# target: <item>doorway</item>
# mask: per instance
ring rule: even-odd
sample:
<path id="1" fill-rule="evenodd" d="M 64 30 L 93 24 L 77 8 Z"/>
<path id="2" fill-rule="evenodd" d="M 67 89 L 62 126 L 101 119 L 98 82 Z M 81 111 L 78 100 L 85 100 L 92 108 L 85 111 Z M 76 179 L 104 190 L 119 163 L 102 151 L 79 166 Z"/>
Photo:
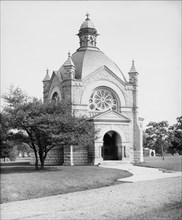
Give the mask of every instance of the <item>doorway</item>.
<path id="1" fill-rule="evenodd" d="M 119 134 L 117 132 L 113 131 L 109 131 L 104 135 L 103 140 L 102 156 L 104 160 L 121 160 L 122 158 L 122 153 L 121 138 Z"/>

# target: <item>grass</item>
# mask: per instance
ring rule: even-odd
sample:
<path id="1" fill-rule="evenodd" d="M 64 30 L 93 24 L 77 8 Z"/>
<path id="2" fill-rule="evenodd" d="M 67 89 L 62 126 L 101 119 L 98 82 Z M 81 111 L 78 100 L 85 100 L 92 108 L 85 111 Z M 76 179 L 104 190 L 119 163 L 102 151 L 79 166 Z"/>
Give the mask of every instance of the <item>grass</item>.
<path id="1" fill-rule="evenodd" d="M 62 194 L 84 190 L 102 187 L 107 186 L 118 183 L 117 180 L 118 179 L 131 176 L 132 174 L 126 171 L 114 169 L 103 168 L 95 166 L 49 166 L 44 170 L 36 171 L 34 167 L 30 165 L 28 160 L 18 160 L 16 161 L 7 161 L 1 163 L 1 203 L 23 200 L 48 196 Z M 144 157 L 144 163 L 134 164 L 138 166 L 152 167 L 175 171 L 182 171 L 182 156 L 174 155 L 176 156 L 165 156 L 165 161 L 160 157 Z"/>
<path id="2" fill-rule="evenodd" d="M 132 174 L 126 171 L 111 169 L 102 168 L 95 166 L 50 166 L 43 170 L 36 171 L 34 167 L 30 165 L 26 162 L 6 162 L 1 164 L 1 203 L 23 200 L 48 196 L 61 194 L 89 189 L 102 187 L 118 183 L 117 179 L 131 176 Z"/>
<path id="3" fill-rule="evenodd" d="M 136 164 L 134 165 L 148 167 L 159 168 L 167 170 L 176 171 L 182 171 L 182 157 L 181 155 L 177 155 L 171 156 L 172 155 L 166 155 L 163 161 L 162 158 L 158 156 L 154 157 L 144 157 L 144 161 L 145 162 Z"/>

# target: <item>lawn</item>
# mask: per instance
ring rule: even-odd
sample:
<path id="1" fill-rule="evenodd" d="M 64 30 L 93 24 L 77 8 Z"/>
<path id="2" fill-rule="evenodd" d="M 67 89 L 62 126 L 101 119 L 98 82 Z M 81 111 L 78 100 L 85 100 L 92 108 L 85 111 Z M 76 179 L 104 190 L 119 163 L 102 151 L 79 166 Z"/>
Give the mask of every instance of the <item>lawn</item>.
<path id="1" fill-rule="evenodd" d="M 159 168 L 167 170 L 178 171 L 182 171 L 182 156 L 178 155 L 170 156 L 172 155 L 166 155 L 163 161 L 162 158 L 158 156 L 154 157 L 144 157 L 144 161 L 145 162 L 136 164 L 134 165 L 148 167 Z"/>
<path id="2" fill-rule="evenodd" d="M 118 179 L 131 176 L 132 174 L 126 171 L 119 170 L 115 169 L 110 169 L 102 168 L 95 166 L 51 166 L 45 168 L 47 169 L 40 171 L 36 171 L 34 167 L 30 165 L 26 162 L 6 162 L 1 164 L 1 203 L 10 202 L 19 200 L 23 200 L 48 196 L 61 194 L 89 189 L 102 187 L 118 183 L 117 180 Z"/>

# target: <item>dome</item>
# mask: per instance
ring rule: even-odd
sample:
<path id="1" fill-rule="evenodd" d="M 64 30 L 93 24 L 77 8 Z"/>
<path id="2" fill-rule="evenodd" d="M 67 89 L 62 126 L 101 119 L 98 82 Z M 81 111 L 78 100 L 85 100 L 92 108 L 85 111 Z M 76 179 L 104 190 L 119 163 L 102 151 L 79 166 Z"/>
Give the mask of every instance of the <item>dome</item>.
<path id="1" fill-rule="evenodd" d="M 93 23 L 89 18 L 90 15 L 87 13 L 86 15 L 87 17 L 80 27 L 80 30 L 86 28 L 91 28 L 95 29 L 95 27 Z"/>
<path id="2" fill-rule="evenodd" d="M 93 23 L 90 19 L 86 19 L 82 24 L 80 27 L 80 29 L 88 28 L 92 28 L 95 29 L 95 27 Z"/>
<path id="3" fill-rule="evenodd" d="M 77 50 L 71 57 L 72 60 L 75 66 L 75 78 L 78 79 L 83 79 L 100 67 L 105 66 L 108 68 L 122 80 L 125 82 L 126 82 L 124 75 L 116 64 L 103 53 L 102 51 L 98 50 L 91 50 L 86 49 L 88 50 Z"/>

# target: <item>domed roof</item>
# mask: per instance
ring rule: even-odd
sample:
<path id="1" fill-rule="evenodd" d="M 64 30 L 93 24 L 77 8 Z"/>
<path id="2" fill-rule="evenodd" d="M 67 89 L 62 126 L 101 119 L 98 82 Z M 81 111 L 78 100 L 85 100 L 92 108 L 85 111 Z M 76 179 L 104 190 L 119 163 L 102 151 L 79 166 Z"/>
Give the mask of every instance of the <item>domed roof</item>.
<path id="1" fill-rule="evenodd" d="M 87 28 L 94 28 L 95 30 L 95 27 L 92 21 L 88 19 L 89 20 L 86 19 L 82 24 L 80 27 L 80 29 Z"/>
<path id="2" fill-rule="evenodd" d="M 96 38 L 98 35 L 94 25 L 90 20 L 89 18 L 89 14 L 88 13 L 86 14 L 87 18 L 82 24 L 79 31 L 78 35 L 80 39 L 80 46 L 77 50 L 71 57 L 69 56 L 68 60 L 62 66 L 58 71 L 61 76 L 62 76 L 62 72 L 63 74 L 65 70 L 65 64 L 70 63 L 68 64 L 74 66 L 75 72 L 75 79 L 80 79 L 82 80 L 99 68 L 105 66 L 109 69 L 122 80 L 126 82 L 124 75 L 116 64 L 101 51 L 100 51 L 98 47 L 96 47 Z"/>
<path id="3" fill-rule="evenodd" d="M 93 50 L 89 49 L 91 50 L 77 50 L 71 57 L 72 60 L 75 66 L 75 78 L 78 79 L 83 79 L 90 74 L 100 67 L 105 66 L 108 68 L 121 79 L 125 82 L 126 82 L 124 75 L 116 64 L 103 53 L 102 51 L 98 50 Z"/>
<path id="4" fill-rule="evenodd" d="M 93 23 L 89 18 L 89 14 L 87 13 L 86 15 L 87 17 L 80 27 L 80 30 L 86 28 L 94 28 L 95 30 L 95 25 Z"/>

